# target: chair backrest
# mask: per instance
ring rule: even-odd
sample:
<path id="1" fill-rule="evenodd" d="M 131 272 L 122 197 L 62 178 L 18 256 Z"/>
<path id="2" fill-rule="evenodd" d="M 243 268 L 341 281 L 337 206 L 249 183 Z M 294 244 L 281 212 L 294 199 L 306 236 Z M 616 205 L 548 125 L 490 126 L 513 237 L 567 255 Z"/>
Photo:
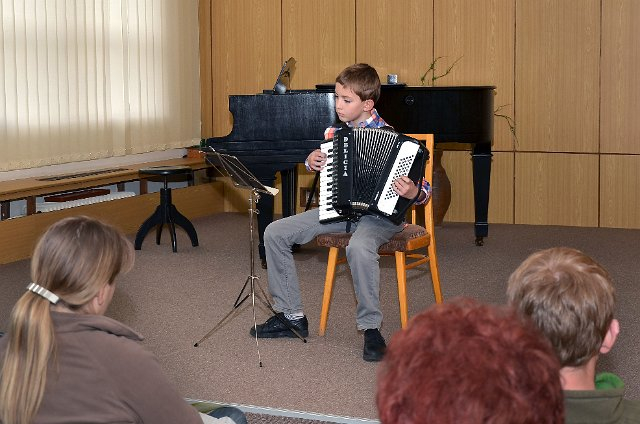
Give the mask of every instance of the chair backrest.
<path id="1" fill-rule="evenodd" d="M 426 164 L 424 174 L 424 178 L 431 186 L 433 189 L 433 174 L 434 152 L 434 138 L 433 134 L 404 134 L 406 135 L 420 141 L 422 141 L 429 152 L 429 159 Z M 433 210 L 433 199 L 432 199 L 424 205 L 414 205 L 411 210 L 411 223 L 421 225 L 418 221 L 418 209 L 422 207 L 424 215 L 424 228 L 432 235 L 434 231 Z"/>

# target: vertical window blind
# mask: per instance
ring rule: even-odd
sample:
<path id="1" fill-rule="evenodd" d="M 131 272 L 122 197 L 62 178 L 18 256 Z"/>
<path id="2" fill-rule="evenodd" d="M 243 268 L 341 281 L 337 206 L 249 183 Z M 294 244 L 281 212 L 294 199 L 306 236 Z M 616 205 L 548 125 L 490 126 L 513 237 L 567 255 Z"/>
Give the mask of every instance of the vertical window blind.
<path id="1" fill-rule="evenodd" d="M 0 171 L 5 171 L 177 148 L 196 144 L 200 137 L 200 103 L 198 41 L 198 0 L 1 0 L 2 13 L 0 51 Z"/>

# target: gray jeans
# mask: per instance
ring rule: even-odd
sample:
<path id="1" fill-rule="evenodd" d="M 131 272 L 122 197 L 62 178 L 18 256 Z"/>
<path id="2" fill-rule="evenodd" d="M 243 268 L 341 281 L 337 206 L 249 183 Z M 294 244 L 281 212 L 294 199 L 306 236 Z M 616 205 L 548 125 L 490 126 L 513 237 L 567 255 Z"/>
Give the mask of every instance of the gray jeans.
<path id="1" fill-rule="evenodd" d="M 268 286 L 274 301 L 274 309 L 286 313 L 298 313 L 303 311 L 298 277 L 291 248 L 295 244 L 306 244 L 320 234 L 345 231 L 346 222 L 323 224 L 319 223 L 318 209 L 313 209 L 306 212 L 272 222 L 265 230 L 264 237 L 268 270 Z M 396 225 L 386 219 L 371 215 L 367 215 L 351 225 L 352 238 L 346 249 L 346 254 L 352 276 L 357 301 L 356 322 L 359 330 L 381 327 L 382 315 L 379 304 L 379 287 L 380 277 L 378 248 L 387 241 L 396 233 L 402 230 L 403 225 Z M 322 284 L 316 275 L 307 279 L 314 283 Z"/>

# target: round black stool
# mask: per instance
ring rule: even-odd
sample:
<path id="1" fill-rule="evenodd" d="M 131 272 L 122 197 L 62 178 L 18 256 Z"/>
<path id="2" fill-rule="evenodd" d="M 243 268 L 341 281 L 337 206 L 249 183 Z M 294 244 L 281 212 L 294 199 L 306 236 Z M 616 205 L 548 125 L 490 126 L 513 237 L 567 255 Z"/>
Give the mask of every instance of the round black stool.
<path id="1" fill-rule="evenodd" d="M 154 175 L 163 177 L 164 187 L 160 189 L 160 204 L 152 215 L 144 221 L 137 232 L 134 245 L 136 250 L 140 250 L 144 239 L 149 231 L 156 226 L 156 244 L 160 244 L 162 228 L 165 224 L 168 225 L 171 238 L 173 252 L 177 252 L 177 245 L 175 227 L 177 225 L 183 228 L 188 235 L 194 247 L 198 246 L 198 240 L 196 231 L 192 224 L 185 216 L 180 213 L 172 203 L 171 194 L 171 190 L 168 186 L 168 182 L 169 178 L 176 175 L 191 174 L 192 170 L 189 166 L 157 166 L 159 167 L 141 168 L 138 173 L 145 175 Z"/>

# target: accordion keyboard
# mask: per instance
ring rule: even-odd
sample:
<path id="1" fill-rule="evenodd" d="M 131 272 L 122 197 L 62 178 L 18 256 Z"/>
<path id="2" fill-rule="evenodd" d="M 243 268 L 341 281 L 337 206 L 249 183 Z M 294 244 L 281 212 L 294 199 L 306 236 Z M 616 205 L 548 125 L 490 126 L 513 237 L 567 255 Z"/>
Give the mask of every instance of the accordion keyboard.
<path id="1" fill-rule="evenodd" d="M 333 151 L 333 140 L 329 140 L 322 143 L 319 149 L 328 156 L 326 164 L 320 172 L 319 205 L 319 218 L 320 222 L 328 222 L 342 218 L 332 205 L 332 200 L 334 192 L 333 181 L 331 175 L 333 171 L 333 162 L 334 158 Z"/>

